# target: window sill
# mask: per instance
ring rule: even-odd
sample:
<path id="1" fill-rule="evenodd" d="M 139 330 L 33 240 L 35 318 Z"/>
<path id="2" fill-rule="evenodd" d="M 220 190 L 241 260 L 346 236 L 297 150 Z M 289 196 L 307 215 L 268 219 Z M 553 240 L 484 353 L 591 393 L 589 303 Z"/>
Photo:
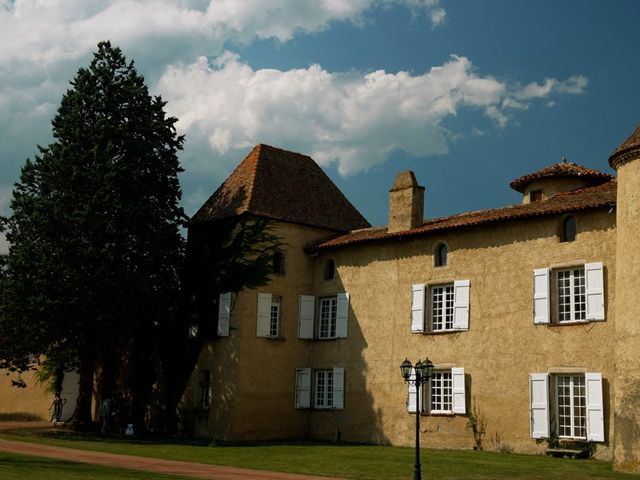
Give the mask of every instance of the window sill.
<path id="1" fill-rule="evenodd" d="M 433 417 L 455 417 L 455 414 L 452 412 L 425 412 L 421 414 L 422 416 Z"/>
<path id="2" fill-rule="evenodd" d="M 452 329 L 450 330 L 445 330 L 429 331 L 421 332 L 425 335 L 435 335 L 452 334 L 464 332 L 469 331 L 467 330 L 456 330 Z"/>
<path id="3" fill-rule="evenodd" d="M 281 336 L 266 336 L 265 339 L 269 341 L 285 341 L 285 337 Z"/>
<path id="4" fill-rule="evenodd" d="M 565 321 L 559 322 L 557 321 L 546 324 L 547 326 L 552 327 L 558 327 L 576 325 L 586 325 L 590 323 L 592 323 L 592 321 L 586 320 L 576 320 L 572 321 Z"/>

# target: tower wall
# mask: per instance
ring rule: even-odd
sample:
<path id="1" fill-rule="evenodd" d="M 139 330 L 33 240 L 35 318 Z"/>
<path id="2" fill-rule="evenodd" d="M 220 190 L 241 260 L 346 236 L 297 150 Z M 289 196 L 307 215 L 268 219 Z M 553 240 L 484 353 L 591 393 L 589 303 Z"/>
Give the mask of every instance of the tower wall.
<path id="1" fill-rule="evenodd" d="M 615 344 L 614 415 L 614 436 L 613 443 L 614 469 L 640 473 L 640 383 L 640 300 L 637 287 L 640 276 L 640 149 L 627 147 L 624 151 L 611 157 L 610 162 L 618 170 L 617 205 L 616 278 L 615 323 Z"/>

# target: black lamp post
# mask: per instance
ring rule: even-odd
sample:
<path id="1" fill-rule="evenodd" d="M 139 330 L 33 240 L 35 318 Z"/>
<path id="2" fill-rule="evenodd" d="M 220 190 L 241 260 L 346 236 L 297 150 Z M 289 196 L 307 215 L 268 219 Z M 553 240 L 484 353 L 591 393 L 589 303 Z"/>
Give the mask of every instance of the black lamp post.
<path id="1" fill-rule="evenodd" d="M 431 377 L 434 367 L 431 361 L 427 358 L 425 361 L 419 360 L 414 367 L 409 360 L 405 359 L 400 366 L 401 373 L 406 383 L 416 387 L 416 428 L 415 451 L 414 480 L 421 480 L 420 447 L 420 418 L 421 408 L 420 393 L 422 390 L 422 386 L 426 384 Z M 411 378 L 414 372 L 414 378 Z"/>

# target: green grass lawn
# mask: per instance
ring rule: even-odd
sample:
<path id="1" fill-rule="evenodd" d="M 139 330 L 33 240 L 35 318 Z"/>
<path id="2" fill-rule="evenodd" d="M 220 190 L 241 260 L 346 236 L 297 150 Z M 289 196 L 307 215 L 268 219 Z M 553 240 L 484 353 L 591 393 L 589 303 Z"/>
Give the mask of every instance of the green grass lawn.
<path id="1" fill-rule="evenodd" d="M 173 476 L 104 467 L 38 457 L 0 452 L 0 479 L 5 480 L 49 480 L 53 479 L 58 480 L 110 480 L 116 479 L 127 480 L 144 480 L 165 479 L 169 480 L 186 479 L 186 477 Z"/>
<path id="2" fill-rule="evenodd" d="M 175 460 L 234 466 L 248 468 L 364 480 L 407 480 L 412 478 L 414 450 L 410 448 L 303 442 L 274 443 L 237 446 L 208 445 L 202 442 L 181 442 L 173 440 L 139 439 L 128 441 L 119 438 L 77 434 L 69 432 L 45 431 L 25 431 L 2 434 L 1 437 L 67 447 Z M 526 455 L 468 451 L 434 450 L 424 449 L 422 453 L 423 478 L 440 480 L 481 479 L 537 479 L 541 480 L 596 479 L 632 480 L 640 477 L 612 471 L 611 463 L 595 460 L 575 460 Z"/>

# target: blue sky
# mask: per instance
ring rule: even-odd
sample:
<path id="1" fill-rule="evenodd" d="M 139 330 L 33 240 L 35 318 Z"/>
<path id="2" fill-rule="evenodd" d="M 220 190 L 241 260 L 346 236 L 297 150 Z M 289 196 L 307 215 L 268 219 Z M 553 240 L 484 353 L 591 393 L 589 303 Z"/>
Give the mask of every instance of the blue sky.
<path id="1" fill-rule="evenodd" d="M 168 101 L 167 110 L 179 118 L 179 130 L 186 135 L 186 147 L 182 155 L 184 209 L 191 215 L 257 142 L 311 154 L 373 225 L 387 223 L 387 193 L 398 171 L 411 169 L 426 188 L 426 218 L 517 203 L 520 197 L 507 186 L 512 179 L 565 158 L 610 173 L 606 158 L 640 122 L 637 20 L 640 16 L 640 2 L 633 0 L 501 0 L 164 0 L 160 1 L 98 0 L 0 0 L 0 214 L 8 214 L 12 187 L 26 158 L 50 140 L 50 121 L 76 69 L 87 64 L 98 40 L 109 39 L 134 61 L 153 92 Z"/>

